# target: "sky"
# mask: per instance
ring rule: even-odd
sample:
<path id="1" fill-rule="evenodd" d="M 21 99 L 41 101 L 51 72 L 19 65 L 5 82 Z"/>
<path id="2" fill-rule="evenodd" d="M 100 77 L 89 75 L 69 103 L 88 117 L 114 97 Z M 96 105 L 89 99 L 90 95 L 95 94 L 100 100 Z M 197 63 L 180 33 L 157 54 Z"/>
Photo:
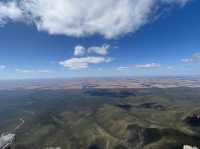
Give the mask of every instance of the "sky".
<path id="1" fill-rule="evenodd" d="M 0 0 L 0 79 L 55 78 L 90 77 L 123 76 L 165 76 L 188 75 L 200 75 L 200 1 L 196 0 L 103 0 L 99 1 L 91 0 L 18 0 Z"/>

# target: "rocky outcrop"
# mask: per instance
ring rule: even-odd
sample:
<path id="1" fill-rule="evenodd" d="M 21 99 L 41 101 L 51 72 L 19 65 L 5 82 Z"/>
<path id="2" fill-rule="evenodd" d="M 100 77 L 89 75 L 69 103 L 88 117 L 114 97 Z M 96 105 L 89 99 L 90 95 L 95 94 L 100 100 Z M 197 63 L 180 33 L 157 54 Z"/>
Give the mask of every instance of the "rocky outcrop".
<path id="1" fill-rule="evenodd" d="M 200 115 L 196 114 L 191 115 L 193 116 L 189 116 L 185 119 L 186 123 L 187 123 L 192 126 L 195 127 L 200 126 Z"/>
<path id="2" fill-rule="evenodd" d="M 15 134 L 9 134 L 5 135 L 2 135 L 0 138 L 0 149 L 10 149 L 14 148 L 14 146 Z"/>
<path id="3" fill-rule="evenodd" d="M 161 139 L 162 136 L 160 134 L 158 129 L 150 128 L 144 128 L 134 124 L 127 126 L 128 132 L 128 134 L 126 142 L 127 144 L 130 148 L 139 149 L 143 148 L 144 146 L 150 143 L 155 142 Z"/>

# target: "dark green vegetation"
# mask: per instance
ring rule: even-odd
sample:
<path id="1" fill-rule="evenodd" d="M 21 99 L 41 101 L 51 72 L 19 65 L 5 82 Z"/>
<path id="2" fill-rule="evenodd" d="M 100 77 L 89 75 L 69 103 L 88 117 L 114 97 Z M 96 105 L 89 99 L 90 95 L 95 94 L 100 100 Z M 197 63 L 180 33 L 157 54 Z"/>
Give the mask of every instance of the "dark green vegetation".
<path id="1" fill-rule="evenodd" d="M 200 146 L 200 122 L 199 118 L 200 112 L 200 88 L 176 88 L 166 89 L 151 88 L 147 89 L 110 89 L 106 90 L 94 89 L 72 90 L 22 90 L 0 91 L 0 133 L 14 130 L 17 135 L 16 144 L 16 149 L 45 149 L 48 147 L 60 147 L 63 149 L 177 149 L 181 149 L 183 144 L 195 146 Z"/>

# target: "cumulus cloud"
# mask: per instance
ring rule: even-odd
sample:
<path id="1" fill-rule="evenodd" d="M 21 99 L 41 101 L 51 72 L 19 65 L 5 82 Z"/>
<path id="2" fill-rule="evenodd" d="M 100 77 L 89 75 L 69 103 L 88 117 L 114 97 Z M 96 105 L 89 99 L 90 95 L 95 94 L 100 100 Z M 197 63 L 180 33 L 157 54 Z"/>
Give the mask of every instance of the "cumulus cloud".
<path id="1" fill-rule="evenodd" d="M 187 58 L 181 59 L 181 62 L 188 64 L 191 64 L 195 62 L 200 62 L 200 53 L 194 53 L 191 58 Z"/>
<path id="2" fill-rule="evenodd" d="M 100 47 L 97 46 L 91 47 L 88 48 L 88 52 L 91 53 L 95 53 L 101 55 L 107 55 L 108 53 L 108 51 L 110 47 L 110 45 L 105 44 Z"/>
<path id="3" fill-rule="evenodd" d="M 86 47 L 79 45 L 75 46 L 74 51 L 74 56 L 76 57 L 62 61 L 59 62 L 59 64 L 67 68 L 72 69 L 84 69 L 89 67 L 89 65 L 94 64 L 104 63 L 108 63 L 112 61 L 112 58 L 106 56 L 110 47 L 110 45 L 106 44 L 101 45 L 103 46 L 96 46 Z M 95 57 L 94 55 L 95 53 Z M 91 56 L 92 55 L 94 56 Z"/>
<path id="4" fill-rule="evenodd" d="M 0 2 L 0 25 L 4 25 L 8 20 L 17 21 L 21 20 L 23 16 L 23 11 L 17 6 L 16 2 L 12 1 L 14 2 L 10 2 L 4 3 L 5 2 Z"/>
<path id="5" fill-rule="evenodd" d="M 156 63 L 152 63 L 150 64 L 145 64 L 139 65 L 135 65 L 136 68 L 141 68 L 145 69 L 146 68 L 158 68 L 162 65 Z"/>
<path id="6" fill-rule="evenodd" d="M 84 55 L 86 51 L 85 47 L 79 45 L 75 47 L 74 50 L 74 55 L 77 56 L 83 56 Z"/>
<path id="7" fill-rule="evenodd" d="M 63 61 L 60 61 L 59 64 L 62 65 L 67 68 L 72 69 L 82 69 L 89 68 L 87 67 L 91 64 L 107 63 L 108 63 L 112 61 L 112 59 L 110 58 L 103 57 L 87 56 L 89 57 L 73 58 Z"/>
<path id="8" fill-rule="evenodd" d="M 106 44 L 101 45 L 103 46 L 92 46 L 87 48 L 83 46 L 79 45 L 74 48 L 74 56 L 84 56 L 86 54 L 93 54 L 102 55 L 104 56 L 108 54 L 108 50 L 110 49 L 110 45 Z"/>
<path id="9" fill-rule="evenodd" d="M 5 23 L 9 20 L 20 21 L 23 16 L 23 22 L 31 22 L 36 25 L 36 26 L 39 31 L 46 31 L 50 34 L 61 34 L 69 36 L 73 36 L 77 37 L 98 34 L 102 35 L 106 38 L 114 38 L 128 33 L 132 33 L 136 32 L 139 28 L 149 22 L 150 19 L 155 12 L 158 5 L 166 4 L 171 5 L 177 4 L 182 6 L 186 4 L 189 0 L 95 0 L 54 0 L 9 0 L 9 2 L 0 2 L 0 20 Z"/>

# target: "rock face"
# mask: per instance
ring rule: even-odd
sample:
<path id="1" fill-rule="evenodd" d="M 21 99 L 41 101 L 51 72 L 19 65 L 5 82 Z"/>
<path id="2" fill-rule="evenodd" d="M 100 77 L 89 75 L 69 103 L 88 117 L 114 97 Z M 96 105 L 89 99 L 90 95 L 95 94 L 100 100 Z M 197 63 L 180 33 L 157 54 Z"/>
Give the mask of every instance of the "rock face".
<path id="1" fill-rule="evenodd" d="M 12 149 L 13 147 L 14 142 L 15 138 L 15 134 L 8 134 L 6 135 L 2 135 L 0 138 L 0 149 Z"/>
<path id="2" fill-rule="evenodd" d="M 130 148 L 139 149 L 143 148 L 144 146 L 145 145 L 150 143 L 153 142 L 157 141 L 161 139 L 161 137 L 158 130 L 157 129 L 149 128 L 144 128 L 134 124 L 133 125 L 129 125 L 127 128 L 129 133 L 128 134 L 127 138 L 127 142 L 126 142 Z"/>
<path id="3" fill-rule="evenodd" d="M 200 115 L 194 114 L 193 115 L 186 118 L 186 122 L 190 125 L 195 127 L 200 126 Z"/>
<path id="4" fill-rule="evenodd" d="M 188 145 L 184 145 L 183 148 L 184 149 L 199 149 L 197 147 L 193 147 Z"/>

